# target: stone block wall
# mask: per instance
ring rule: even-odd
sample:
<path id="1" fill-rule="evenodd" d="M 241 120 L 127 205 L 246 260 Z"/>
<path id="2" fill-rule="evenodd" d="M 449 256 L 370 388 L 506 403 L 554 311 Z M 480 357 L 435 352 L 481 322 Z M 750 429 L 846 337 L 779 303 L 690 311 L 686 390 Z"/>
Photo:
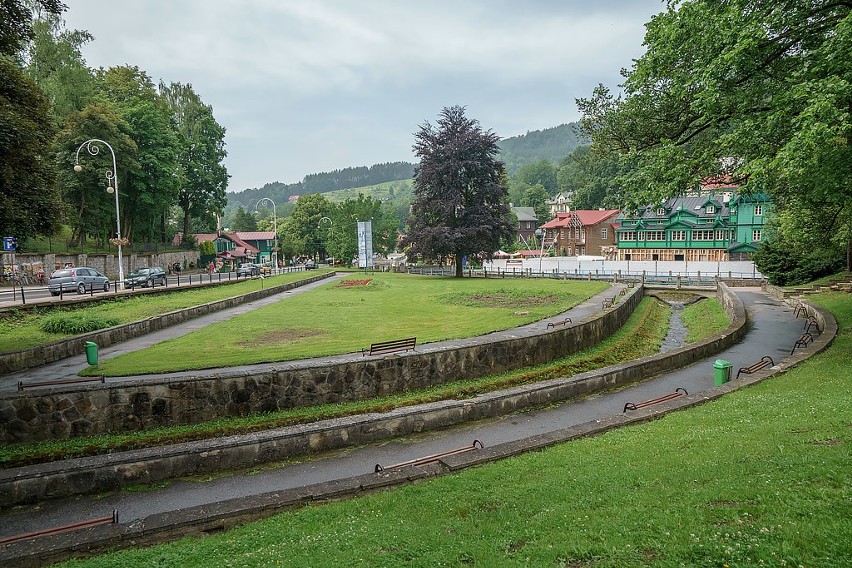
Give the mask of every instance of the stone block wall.
<path id="1" fill-rule="evenodd" d="M 36 441 L 113 432 L 125 432 L 160 426 L 199 423 L 216 418 L 342 402 L 357 401 L 507 371 L 551 361 L 595 345 L 623 326 L 642 298 L 642 288 L 638 285 L 613 308 L 571 326 L 510 339 L 497 339 L 484 336 L 456 343 L 450 348 L 429 350 L 428 344 L 413 352 L 373 357 L 343 356 L 329 362 L 305 361 L 275 364 L 258 371 L 151 380 L 133 380 L 110 384 L 53 388 L 48 391 L 12 393 L 0 396 L 0 438 L 8 442 Z"/>

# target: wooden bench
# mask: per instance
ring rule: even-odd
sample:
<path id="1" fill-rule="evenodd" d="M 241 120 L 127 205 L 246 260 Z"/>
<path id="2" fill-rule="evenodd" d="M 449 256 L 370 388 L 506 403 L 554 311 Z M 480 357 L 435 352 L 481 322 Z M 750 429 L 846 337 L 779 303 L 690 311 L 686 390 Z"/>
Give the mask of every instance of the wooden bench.
<path id="1" fill-rule="evenodd" d="M 811 316 L 806 320 L 804 327 L 803 332 L 809 332 L 812 326 L 816 328 L 817 333 L 820 333 L 819 322 L 815 317 Z"/>
<path id="2" fill-rule="evenodd" d="M 118 524 L 118 512 L 114 509 L 111 515 L 92 519 L 84 521 L 41 530 L 27 533 L 24 533 L 0 539 L 0 545 L 4 545 L 24 540 L 28 540 L 91 527 L 108 524 Z"/>
<path id="3" fill-rule="evenodd" d="M 800 338 L 796 340 L 791 351 L 792 356 L 794 352 L 797 347 L 806 347 L 813 342 L 813 336 L 809 333 L 804 333 Z"/>
<path id="4" fill-rule="evenodd" d="M 569 317 L 561 321 L 554 322 L 550 322 L 547 324 L 547 328 L 550 328 L 562 325 L 565 325 L 569 323 L 572 323 L 572 319 Z"/>
<path id="5" fill-rule="evenodd" d="M 764 356 L 757 362 L 749 366 L 738 369 L 737 379 L 741 373 L 751 374 L 760 370 L 764 368 L 774 366 L 774 362 L 770 356 Z"/>
<path id="6" fill-rule="evenodd" d="M 605 309 L 609 308 L 613 306 L 615 302 L 617 297 L 613 296 L 614 297 L 606 298 L 603 302 L 603 308 Z"/>
<path id="7" fill-rule="evenodd" d="M 18 381 L 17 386 L 18 391 L 22 391 L 26 388 L 32 388 L 81 383 L 96 382 L 105 383 L 105 375 L 102 374 L 100 377 L 88 377 L 69 379 L 62 379 L 50 381 L 46 381 L 25 383 L 22 381 Z"/>
<path id="8" fill-rule="evenodd" d="M 635 410 L 673 399 L 688 395 L 687 391 L 679 386 L 674 392 L 652 399 L 637 403 L 629 402 L 624 405 L 623 414 L 628 410 Z"/>
<path id="9" fill-rule="evenodd" d="M 414 350 L 416 345 L 416 337 L 380 342 L 371 344 L 370 349 L 362 348 L 362 355 L 377 355 L 401 351 Z"/>
<path id="10" fill-rule="evenodd" d="M 376 463 L 374 471 L 376 473 L 389 469 L 399 468 L 406 466 L 416 466 L 425 465 L 436 462 L 445 457 L 471 451 L 475 449 L 483 449 L 483 444 L 478 440 L 474 440 L 472 445 L 452 450 L 415 459 L 384 467 Z"/>

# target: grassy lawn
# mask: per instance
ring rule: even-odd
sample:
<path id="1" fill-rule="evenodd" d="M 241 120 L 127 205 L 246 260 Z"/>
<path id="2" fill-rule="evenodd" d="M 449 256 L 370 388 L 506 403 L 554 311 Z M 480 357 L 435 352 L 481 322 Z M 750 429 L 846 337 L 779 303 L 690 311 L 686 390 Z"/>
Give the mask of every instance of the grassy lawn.
<path id="1" fill-rule="evenodd" d="M 79 306 L 39 307 L 9 311 L 0 316 L 0 352 L 9 352 L 45 344 L 72 336 L 74 334 L 48 333 L 41 328 L 47 319 L 65 316 L 70 319 L 82 317 L 114 322 L 109 325 L 129 323 L 165 313 L 231 297 L 278 285 L 304 279 L 313 274 L 302 272 L 293 272 L 263 279 L 243 280 L 238 282 L 197 289 L 185 289 L 167 293 L 118 297 L 104 296 L 104 300 L 94 304 L 84 304 Z"/>
<path id="2" fill-rule="evenodd" d="M 138 566 L 348 566 L 514 566 L 593 567 L 684 566 L 729 567 L 773 566 L 846 567 L 852 557 L 852 432 L 850 428 L 852 376 L 852 302 L 849 294 L 835 293 L 810 297 L 836 314 L 841 332 L 828 350 L 782 375 L 707 404 L 653 421 L 378 494 L 291 511 L 223 533 L 143 549 L 118 552 L 85 561 L 68 562 L 66 566 L 113 567 Z"/>
<path id="3" fill-rule="evenodd" d="M 7 444 L 0 446 L 0 465 L 7 467 L 119 451 L 263 430 L 283 426 L 314 422 L 320 420 L 372 412 L 387 412 L 395 408 L 443 400 L 469 398 L 482 393 L 574 374 L 651 355 L 657 352 L 667 332 L 671 309 L 663 303 L 645 298 L 622 328 L 610 337 L 594 347 L 548 364 L 496 375 L 456 382 L 427 389 L 364 401 L 316 406 L 243 417 L 225 418 L 200 424 L 147 429 L 139 432 L 120 434 L 112 434 L 26 444 Z"/>
<path id="4" fill-rule="evenodd" d="M 718 301 L 707 299 L 703 299 L 684 308 L 681 314 L 682 321 L 687 330 L 686 342 L 692 343 L 722 331 L 730 324 L 730 319 Z"/>
<path id="5" fill-rule="evenodd" d="M 442 340 L 469 337 L 526 324 L 568 309 L 607 287 L 606 282 L 564 281 L 545 279 L 516 279 L 496 280 L 425 277 L 376 272 L 367 278 L 359 274 L 318 288 L 308 294 L 295 296 L 157 345 L 103 362 L 99 368 L 87 372 L 117 376 L 147 373 L 156 373 L 291 360 L 354 352 L 375 342 L 415 336 L 420 344 Z"/>

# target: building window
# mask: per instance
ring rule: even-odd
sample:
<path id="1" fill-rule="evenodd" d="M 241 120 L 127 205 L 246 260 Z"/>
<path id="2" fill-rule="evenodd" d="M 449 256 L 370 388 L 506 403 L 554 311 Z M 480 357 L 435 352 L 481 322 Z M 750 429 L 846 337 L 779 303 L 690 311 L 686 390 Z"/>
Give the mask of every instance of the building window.
<path id="1" fill-rule="evenodd" d="M 713 205 L 707 205 L 705 210 L 707 214 L 715 214 L 715 206 Z"/>
<path id="2" fill-rule="evenodd" d="M 762 205 L 757 204 L 757 205 L 754 206 L 754 215 L 757 216 L 761 216 L 762 214 Z"/>
<path id="3" fill-rule="evenodd" d="M 753 230 L 752 239 L 753 242 L 757 242 L 761 240 L 762 232 L 761 230 Z"/>
<path id="4" fill-rule="evenodd" d="M 693 241 L 710 241 L 714 240 L 715 232 L 712 230 L 693 230 L 691 235 Z"/>
<path id="5" fill-rule="evenodd" d="M 672 242 L 673 241 L 684 241 L 685 239 L 685 231 L 683 230 L 674 230 L 670 232 Z"/>
<path id="6" fill-rule="evenodd" d="M 607 240 L 608 238 L 608 230 L 606 227 L 602 227 L 601 230 L 601 239 L 603 240 Z"/>
<path id="7" fill-rule="evenodd" d="M 717 230 L 716 233 L 716 240 L 719 241 L 726 241 L 730 240 L 729 231 L 725 230 Z"/>
<path id="8" fill-rule="evenodd" d="M 645 240 L 650 241 L 665 241 L 665 231 L 645 231 Z"/>
<path id="9" fill-rule="evenodd" d="M 665 216 L 666 211 L 665 210 L 664 208 L 658 208 L 657 213 L 658 216 Z"/>
<path id="10" fill-rule="evenodd" d="M 628 231 L 620 233 L 619 239 L 622 241 L 635 241 L 636 239 L 636 232 L 632 231 Z"/>

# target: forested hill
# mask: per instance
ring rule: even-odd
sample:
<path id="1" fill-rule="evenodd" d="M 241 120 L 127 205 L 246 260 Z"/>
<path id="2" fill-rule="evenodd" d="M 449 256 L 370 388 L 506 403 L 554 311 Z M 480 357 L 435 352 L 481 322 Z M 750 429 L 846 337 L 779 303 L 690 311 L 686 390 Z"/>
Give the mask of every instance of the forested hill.
<path id="1" fill-rule="evenodd" d="M 227 212 L 241 206 L 248 210 L 252 210 L 261 198 L 270 198 L 277 204 L 285 204 L 290 196 L 308 194 L 321 193 L 374 185 L 389 182 L 413 178 L 415 164 L 404 162 L 391 162 L 371 166 L 351 167 L 333 171 L 306 175 L 301 182 L 290 184 L 275 182 L 268 183 L 261 187 L 227 194 L 228 200 Z M 499 159 L 505 162 L 508 173 L 513 174 L 521 165 L 547 159 L 556 164 L 578 146 L 589 142 L 575 132 L 576 123 L 570 123 L 546 129 L 532 131 L 525 134 L 501 140 L 498 144 L 500 148 Z"/>
<path id="2" fill-rule="evenodd" d="M 391 162 L 371 166 L 351 167 L 333 171 L 306 175 L 301 182 L 290 184 L 275 182 L 268 183 L 260 188 L 245 190 L 241 192 L 228 194 L 228 210 L 241 205 L 247 209 L 254 208 L 257 201 L 265 197 L 272 199 L 276 204 L 287 203 L 289 196 L 328 192 L 412 178 L 415 165 L 407 162 Z"/>
<path id="3" fill-rule="evenodd" d="M 504 162 L 508 173 L 513 174 L 523 164 L 536 162 L 545 159 L 557 164 L 578 146 L 590 143 L 588 140 L 577 132 L 578 123 L 569 123 L 550 128 L 528 132 L 524 135 L 512 137 L 501 140 L 498 144 L 500 148 L 499 159 Z"/>

